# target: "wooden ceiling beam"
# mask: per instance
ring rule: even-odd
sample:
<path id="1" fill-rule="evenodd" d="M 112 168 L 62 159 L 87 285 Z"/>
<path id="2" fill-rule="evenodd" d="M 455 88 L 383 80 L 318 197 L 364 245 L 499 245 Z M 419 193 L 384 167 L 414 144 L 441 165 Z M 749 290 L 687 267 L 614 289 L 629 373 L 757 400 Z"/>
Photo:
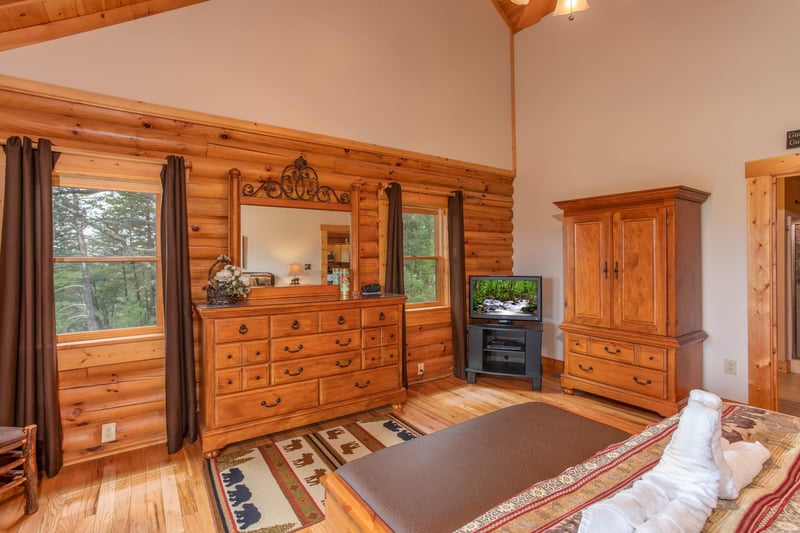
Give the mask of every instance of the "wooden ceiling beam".
<path id="1" fill-rule="evenodd" d="M 29 0 L 0 3 L 0 51 L 7 50 L 80 33 L 160 13 L 203 2 L 208 0 L 125 0 L 114 2 L 119 7 L 105 8 L 105 2 L 88 3 L 80 0 L 65 1 L 61 0 Z M 31 20 L 35 20 L 33 25 L 29 24 Z"/>

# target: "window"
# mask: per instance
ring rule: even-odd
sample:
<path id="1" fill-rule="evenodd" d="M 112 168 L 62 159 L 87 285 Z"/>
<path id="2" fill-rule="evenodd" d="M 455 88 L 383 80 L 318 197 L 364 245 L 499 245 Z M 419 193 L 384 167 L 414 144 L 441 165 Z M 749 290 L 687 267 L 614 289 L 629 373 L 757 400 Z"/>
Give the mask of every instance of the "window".
<path id="1" fill-rule="evenodd" d="M 158 176 L 136 183 L 110 176 L 99 178 L 68 174 L 62 170 L 53 180 L 54 272 L 56 328 L 57 335 L 82 334 L 83 339 L 159 332 L 161 327 L 160 253 L 159 248 L 160 182 Z"/>
<path id="2" fill-rule="evenodd" d="M 448 293 L 445 236 L 445 207 L 438 207 L 403 205 L 403 236 L 405 293 L 408 298 L 407 304 L 409 308 L 440 306 L 447 305 Z"/>

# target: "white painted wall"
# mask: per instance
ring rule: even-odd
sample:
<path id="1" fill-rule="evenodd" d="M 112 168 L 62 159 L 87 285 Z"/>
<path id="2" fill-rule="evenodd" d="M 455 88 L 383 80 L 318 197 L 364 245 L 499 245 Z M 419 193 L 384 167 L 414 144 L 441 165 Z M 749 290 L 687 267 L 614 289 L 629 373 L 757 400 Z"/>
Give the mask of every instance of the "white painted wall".
<path id="1" fill-rule="evenodd" d="M 74 36 L 0 53 L 0 72 L 7 75 L 111 95 L 452 158 L 502 168 L 512 168 L 510 33 L 490 0 L 350 0 L 324 1 L 302 0 L 212 0 L 208 2 Z"/>
<path id="2" fill-rule="evenodd" d="M 572 23 L 565 17 L 547 17 L 539 24 L 515 37 L 518 178 L 515 184 L 515 273 L 545 275 L 545 355 L 563 358 L 562 337 L 557 327 L 563 318 L 562 233 L 554 201 L 680 184 L 711 192 L 702 210 L 704 328 L 710 336 L 705 343 L 704 387 L 724 397 L 747 401 L 747 314 L 745 161 L 781 155 L 785 151 L 785 131 L 800 128 L 800 70 L 797 59 L 800 3 L 795 0 L 671 0 L 605 0 L 592 2 L 589 11 L 578 13 Z M 723 375 L 723 359 L 736 360 L 738 375 Z"/>

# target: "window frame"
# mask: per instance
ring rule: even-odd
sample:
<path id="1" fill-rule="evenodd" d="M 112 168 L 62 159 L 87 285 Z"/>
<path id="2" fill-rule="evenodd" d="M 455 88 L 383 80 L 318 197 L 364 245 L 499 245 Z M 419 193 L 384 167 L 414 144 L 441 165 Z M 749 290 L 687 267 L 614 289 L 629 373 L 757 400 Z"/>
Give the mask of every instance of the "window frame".
<path id="1" fill-rule="evenodd" d="M 77 257 L 53 257 L 54 264 L 65 263 L 87 263 L 140 262 L 155 263 L 156 277 L 155 325 L 56 334 L 57 345 L 78 343 L 88 341 L 163 335 L 164 329 L 163 294 L 163 282 L 161 247 L 162 184 L 160 175 L 163 163 L 121 156 L 75 153 L 62 153 L 54 170 L 52 182 L 53 187 L 71 187 L 87 189 L 155 194 L 155 255 L 126 257 L 121 256 Z"/>
<path id="2" fill-rule="evenodd" d="M 418 259 L 433 259 L 437 260 L 436 277 L 436 289 L 437 299 L 433 301 L 406 303 L 406 309 L 411 310 L 445 308 L 450 306 L 449 281 L 449 256 L 448 241 L 449 237 L 447 225 L 447 196 L 441 195 L 409 192 L 403 191 L 402 214 L 410 213 L 434 214 L 436 231 L 434 242 L 436 248 L 434 256 L 406 256 L 404 251 L 403 261 Z"/>

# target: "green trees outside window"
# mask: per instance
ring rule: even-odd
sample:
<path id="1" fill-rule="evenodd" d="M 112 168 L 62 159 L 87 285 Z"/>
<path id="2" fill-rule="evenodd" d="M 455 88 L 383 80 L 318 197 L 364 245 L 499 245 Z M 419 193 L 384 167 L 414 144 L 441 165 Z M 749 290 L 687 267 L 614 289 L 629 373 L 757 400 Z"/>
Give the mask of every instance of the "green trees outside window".
<path id="1" fill-rule="evenodd" d="M 440 216 L 437 210 L 429 210 L 405 208 L 403 213 L 404 285 L 409 304 L 433 302 L 439 302 L 440 272 Z"/>
<path id="2" fill-rule="evenodd" d="M 158 274 L 157 239 L 157 194 L 150 193 L 58 186 L 53 187 L 54 255 L 55 261 L 54 276 L 56 308 L 56 326 L 58 334 L 153 326 L 157 323 Z"/>

